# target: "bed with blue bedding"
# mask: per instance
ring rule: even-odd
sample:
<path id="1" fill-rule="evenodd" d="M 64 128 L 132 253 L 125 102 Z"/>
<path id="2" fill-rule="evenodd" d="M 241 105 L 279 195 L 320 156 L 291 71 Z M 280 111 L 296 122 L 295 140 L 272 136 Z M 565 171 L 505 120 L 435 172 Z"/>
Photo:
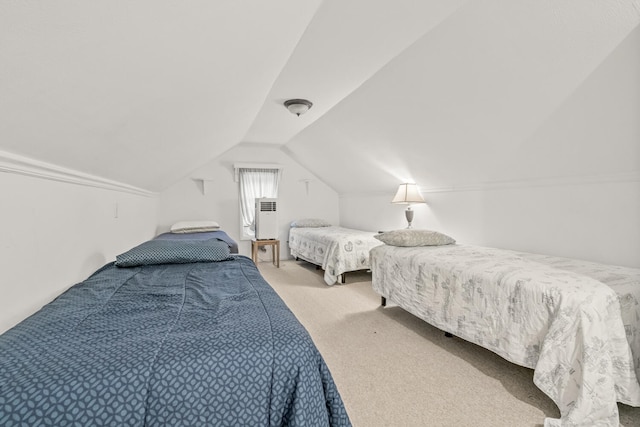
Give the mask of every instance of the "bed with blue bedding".
<path id="1" fill-rule="evenodd" d="M 307 332 L 247 257 L 230 254 L 227 243 L 214 239 L 201 241 L 152 240 L 118 257 L 115 263 L 107 264 L 84 281 L 72 287 L 32 316 L 0 336 L 0 426 L 42 425 L 185 426 L 350 426 L 349 418 L 328 368 Z"/>

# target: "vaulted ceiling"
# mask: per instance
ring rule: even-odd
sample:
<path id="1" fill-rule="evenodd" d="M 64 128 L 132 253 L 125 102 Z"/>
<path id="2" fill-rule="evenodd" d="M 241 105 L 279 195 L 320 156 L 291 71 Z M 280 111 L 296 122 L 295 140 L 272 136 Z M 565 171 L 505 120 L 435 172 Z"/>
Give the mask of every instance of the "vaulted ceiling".
<path id="1" fill-rule="evenodd" d="M 541 170 L 531 165 L 515 166 L 520 158 L 542 157 L 551 150 L 541 133 L 571 103 L 580 103 L 591 81 L 613 56 L 633 54 L 639 41 L 640 0 L 393 0 L 228 0 L 179 2 L 166 0 L 109 1 L 60 0 L 0 3 L 0 154 L 22 156 L 152 191 L 160 191 L 239 143 L 262 143 L 278 146 L 342 194 L 373 190 L 410 179 L 432 187 L 535 177 Z M 294 117 L 281 105 L 287 98 L 311 99 L 315 106 L 304 116 Z M 553 150 L 572 151 L 571 142 L 555 141 Z M 564 164 L 547 165 L 544 175 L 557 175 Z M 630 88 L 617 87 L 623 98 Z M 597 147 L 591 157 L 601 155 Z"/>

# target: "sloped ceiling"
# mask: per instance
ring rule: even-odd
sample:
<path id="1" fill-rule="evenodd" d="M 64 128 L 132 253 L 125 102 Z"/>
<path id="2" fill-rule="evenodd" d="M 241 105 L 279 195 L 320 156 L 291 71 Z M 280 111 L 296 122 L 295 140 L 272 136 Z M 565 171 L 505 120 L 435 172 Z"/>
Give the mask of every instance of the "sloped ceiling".
<path id="1" fill-rule="evenodd" d="M 532 153 L 538 153 L 539 146 L 522 147 L 541 142 L 530 137 L 562 106 L 637 27 L 640 20 L 639 3 L 627 1 L 473 1 L 466 4 L 402 52 L 324 116 L 295 136 L 286 146 L 288 152 L 341 193 L 384 192 L 391 194 L 400 182 L 416 182 L 426 189 L 448 189 L 486 183 L 562 176 L 567 173 L 566 163 L 580 160 L 581 149 L 577 147 L 575 157 L 565 146 L 556 151 L 544 148 L 543 153 L 552 158 L 558 154 L 566 154 L 551 167 L 544 156 L 536 155 L 541 165 L 531 161 Z M 611 149 L 611 140 L 590 149 L 596 158 Z M 637 85 L 626 88 L 626 95 L 640 101 Z M 637 168 L 639 161 L 637 157 L 632 159 Z M 573 128 L 585 125 L 573 122 Z M 583 173 L 575 168 L 569 173 Z M 619 96 L 625 90 L 615 90 Z"/>
<path id="2" fill-rule="evenodd" d="M 276 144 L 341 194 L 385 190 L 409 179 L 431 188 L 527 177 L 536 171 L 510 167 L 522 156 L 531 156 L 530 141 L 540 141 L 540 129 L 625 41 L 640 23 L 640 0 L 521 0 L 517 1 L 409 0 L 282 0 L 150 1 L 68 1 L 0 2 L 0 156 L 19 155 L 152 191 L 160 191 L 235 145 L 243 142 Z M 308 97 L 315 104 L 307 114 L 295 118 L 282 105 L 285 99 Z M 545 174 L 559 173 L 551 167 Z"/>
<path id="3" fill-rule="evenodd" d="M 241 141 L 321 2 L 317 0 L 238 1 L 234 0 L 141 0 L 123 1 L 101 0 L 58 0 L 54 1 L 0 1 L 0 150 L 154 191 L 160 191 L 200 165 Z"/>

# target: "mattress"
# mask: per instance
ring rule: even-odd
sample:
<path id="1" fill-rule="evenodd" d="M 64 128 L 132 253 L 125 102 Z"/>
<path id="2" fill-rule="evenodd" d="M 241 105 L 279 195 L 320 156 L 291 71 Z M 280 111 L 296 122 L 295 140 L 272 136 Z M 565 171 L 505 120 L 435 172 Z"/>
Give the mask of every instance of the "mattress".
<path id="1" fill-rule="evenodd" d="M 334 226 L 326 227 L 290 227 L 289 240 L 290 253 L 295 258 L 300 258 L 322 267 L 324 271 L 324 281 L 329 285 L 335 284 L 341 274 L 352 271 L 370 269 L 369 254 L 370 249 L 383 243 L 374 238 L 375 232 L 352 229 Z"/>
<path id="2" fill-rule="evenodd" d="M 123 269 L 109 263 L 84 281 L 72 287 L 38 312 L 0 336 L 0 426 L 33 425 L 199 426 L 204 425 L 229 426 L 349 426 L 350 422 L 328 368 L 307 332 L 260 274 L 251 259 L 235 255 L 225 261 L 151 265 Z"/>
<path id="3" fill-rule="evenodd" d="M 482 346 L 514 363 L 534 369 L 534 383 L 557 404 L 561 413 L 561 420 L 546 419 L 545 426 L 565 426 L 618 425 L 617 402 L 640 407 L 640 270 L 498 249 L 459 245 L 402 248 L 385 245 L 372 249 L 372 287 L 381 295 L 431 324 L 464 339 Z"/>

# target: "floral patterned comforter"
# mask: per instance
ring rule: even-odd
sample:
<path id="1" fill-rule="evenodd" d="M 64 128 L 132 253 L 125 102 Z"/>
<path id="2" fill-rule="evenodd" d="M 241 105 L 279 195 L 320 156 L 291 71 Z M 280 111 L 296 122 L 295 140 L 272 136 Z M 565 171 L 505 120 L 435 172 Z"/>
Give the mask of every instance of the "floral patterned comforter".
<path id="1" fill-rule="evenodd" d="M 370 269 L 369 252 L 373 247 L 381 245 L 383 243 L 373 237 L 376 233 L 372 231 L 365 231 L 333 226 L 327 227 L 308 227 L 304 228 L 292 227 L 289 234 L 289 245 L 291 255 L 296 258 L 300 258 L 322 267 L 324 271 L 324 280 L 329 286 L 336 283 L 338 276 L 346 272 L 366 269 Z"/>
<path id="2" fill-rule="evenodd" d="M 561 419 L 545 419 L 545 426 L 619 426 L 617 402 L 640 407 L 640 269 L 611 266 L 582 261 L 489 248 L 460 245 L 429 247 L 396 247 L 384 245 L 371 250 L 372 285 L 375 291 L 406 310 L 437 327 L 490 350 L 514 363 L 534 369 L 534 383 L 556 403 L 561 413 Z"/>

